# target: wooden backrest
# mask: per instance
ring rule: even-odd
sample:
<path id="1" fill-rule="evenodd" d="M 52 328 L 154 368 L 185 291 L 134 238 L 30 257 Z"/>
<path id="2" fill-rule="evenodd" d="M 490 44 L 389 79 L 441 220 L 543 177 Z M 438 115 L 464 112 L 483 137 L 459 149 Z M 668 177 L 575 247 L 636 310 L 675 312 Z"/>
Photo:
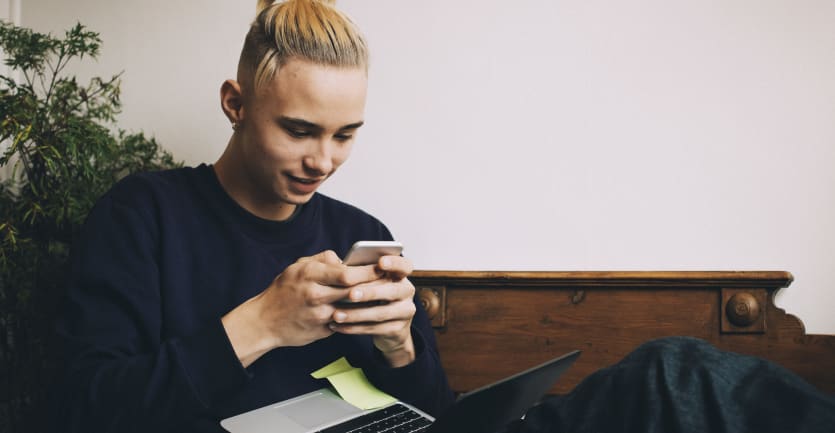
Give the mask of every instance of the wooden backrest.
<path id="1" fill-rule="evenodd" d="M 454 390 L 460 392 L 471 390 L 575 349 L 584 351 L 578 361 L 551 391 L 564 394 L 594 371 L 612 364 L 644 342 L 662 336 L 685 335 L 701 338 L 722 349 L 764 357 L 788 368 L 826 392 L 835 393 L 835 336 L 805 334 L 802 322 L 773 305 L 773 296 L 777 290 L 790 284 L 793 276 L 786 272 L 496 272 L 418 271 L 410 278 L 433 321 L 444 366 Z"/>

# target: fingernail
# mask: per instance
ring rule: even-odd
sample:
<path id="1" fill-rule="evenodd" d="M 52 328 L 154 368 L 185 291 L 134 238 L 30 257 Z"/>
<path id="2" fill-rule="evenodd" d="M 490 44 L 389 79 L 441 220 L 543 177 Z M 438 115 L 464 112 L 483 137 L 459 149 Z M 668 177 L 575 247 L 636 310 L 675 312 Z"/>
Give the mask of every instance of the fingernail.
<path id="1" fill-rule="evenodd" d="M 388 268 L 390 265 L 391 259 L 387 258 L 382 258 L 380 262 L 381 267 L 386 268 Z"/>
<path id="2" fill-rule="evenodd" d="M 363 296 L 363 292 L 360 290 L 354 290 L 351 294 L 350 296 L 352 300 L 357 301 L 361 300 Z"/>
<path id="3" fill-rule="evenodd" d="M 342 312 L 338 312 L 336 313 L 335 313 L 334 317 L 337 322 L 341 322 L 345 320 L 347 316 L 346 313 Z"/>

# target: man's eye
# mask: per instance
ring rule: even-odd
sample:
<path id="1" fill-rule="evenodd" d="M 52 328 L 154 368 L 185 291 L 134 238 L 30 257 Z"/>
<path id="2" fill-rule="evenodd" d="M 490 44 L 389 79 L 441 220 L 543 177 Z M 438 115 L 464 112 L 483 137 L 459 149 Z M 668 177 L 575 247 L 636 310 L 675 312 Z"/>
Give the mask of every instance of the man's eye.
<path id="1" fill-rule="evenodd" d="M 333 137 L 338 141 L 346 141 L 350 140 L 353 136 L 354 135 L 348 134 L 337 134 Z"/>
<path id="2" fill-rule="evenodd" d="M 309 131 L 295 129 L 289 128 L 285 128 L 285 129 L 289 135 L 296 138 L 300 138 L 307 137 L 311 135 Z"/>

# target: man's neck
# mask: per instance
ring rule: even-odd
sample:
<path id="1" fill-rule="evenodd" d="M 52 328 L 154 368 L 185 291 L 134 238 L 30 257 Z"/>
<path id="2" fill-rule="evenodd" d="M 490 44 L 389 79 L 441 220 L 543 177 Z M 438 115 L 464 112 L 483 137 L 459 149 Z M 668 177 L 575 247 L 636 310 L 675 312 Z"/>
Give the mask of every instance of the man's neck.
<path id="1" fill-rule="evenodd" d="M 255 192 L 259 189 L 250 183 L 245 176 L 236 175 L 235 173 L 243 173 L 243 169 L 234 164 L 236 160 L 228 147 L 224 153 L 213 166 L 213 170 L 220 184 L 225 191 L 238 205 L 259 218 L 275 221 L 284 221 L 293 217 L 302 206 L 281 202 L 274 202 L 265 198 L 259 198 Z"/>

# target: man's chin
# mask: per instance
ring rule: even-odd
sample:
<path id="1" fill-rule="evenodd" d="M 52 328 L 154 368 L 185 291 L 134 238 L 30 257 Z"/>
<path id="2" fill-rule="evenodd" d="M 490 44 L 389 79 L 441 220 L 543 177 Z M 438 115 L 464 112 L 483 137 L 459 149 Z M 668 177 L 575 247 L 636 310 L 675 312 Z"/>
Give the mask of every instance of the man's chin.
<path id="1" fill-rule="evenodd" d="M 282 200 L 289 204 L 300 206 L 305 204 L 309 202 L 318 191 L 314 191 L 307 194 L 294 193 L 282 198 Z"/>

